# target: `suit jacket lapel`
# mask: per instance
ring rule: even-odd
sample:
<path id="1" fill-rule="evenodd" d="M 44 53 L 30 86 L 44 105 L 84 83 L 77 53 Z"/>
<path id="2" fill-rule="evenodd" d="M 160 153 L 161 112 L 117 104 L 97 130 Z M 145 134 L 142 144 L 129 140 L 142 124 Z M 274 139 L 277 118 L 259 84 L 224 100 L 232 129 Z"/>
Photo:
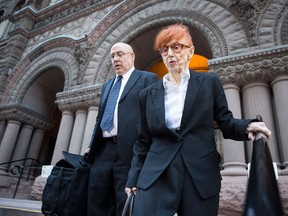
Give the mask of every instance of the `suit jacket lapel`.
<path id="1" fill-rule="evenodd" d="M 163 80 L 159 80 L 157 84 L 153 90 L 152 88 L 152 94 L 154 109 L 157 117 L 160 123 L 160 124 L 165 131 L 165 133 L 180 137 L 180 135 L 174 131 L 171 130 L 167 128 L 166 124 L 165 115 L 165 104 L 164 99 L 165 101 L 164 92 L 165 92 L 163 84 Z"/>
<path id="2" fill-rule="evenodd" d="M 134 70 L 129 78 L 121 95 L 121 97 L 119 101 L 123 99 L 129 92 L 132 88 L 138 79 L 141 75 L 139 71 L 138 70 Z M 113 79 L 112 79 L 108 82 L 104 92 L 103 93 L 103 104 L 105 105 L 107 101 L 109 94 L 114 82 L 116 77 Z"/>
<path id="3" fill-rule="evenodd" d="M 121 95 L 121 97 L 119 101 L 123 100 L 124 97 L 125 99 L 125 97 L 130 91 L 135 84 L 137 80 L 138 80 L 141 75 L 141 72 L 137 71 L 139 70 L 134 70 L 131 74 L 128 81 L 127 82 L 123 91 Z"/>
<path id="4" fill-rule="evenodd" d="M 186 97 L 185 99 L 184 106 L 181 123 L 181 129 L 187 120 L 192 108 L 193 104 L 194 103 L 199 90 L 203 82 L 204 78 L 203 76 L 198 76 L 200 75 L 195 72 L 190 70 L 190 77 L 187 89 Z"/>
<path id="5" fill-rule="evenodd" d="M 165 117 L 165 113 L 164 96 L 164 91 L 163 80 L 159 81 L 158 82 L 154 89 L 152 89 L 152 95 L 155 112 L 157 117 L 160 122 L 160 124 L 166 127 Z"/>
<path id="6" fill-rule="evenodd" d="M 113 85 L 114 81 L 116 77 L 113 79 L 109 80 L 107 84 L 106 85 L 104 92 L 102 93 L 103 95 L 103 100 L 104 104 L 105 104 L 109 95 L 111 89 Z"/>

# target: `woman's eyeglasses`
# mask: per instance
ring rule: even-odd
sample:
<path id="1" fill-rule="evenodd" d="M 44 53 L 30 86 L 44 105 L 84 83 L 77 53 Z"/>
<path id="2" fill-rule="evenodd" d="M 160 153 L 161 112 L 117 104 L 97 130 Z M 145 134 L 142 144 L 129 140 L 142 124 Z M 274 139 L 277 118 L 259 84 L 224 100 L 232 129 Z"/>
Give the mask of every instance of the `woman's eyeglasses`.
<path id="1" fill-rule="evenodd" d="M 173 53 L 179 53 L 184 47 L 186 48 L 190 48 L 190 46 L 184 44 L 178 43 L 173 43 L 173 44 L 169 46 L 165 46 L 160 49 L 159 48 L 159 53 L 163 56 L 169 55 L 168 54 L 169 47 L 171 49 Z"/>

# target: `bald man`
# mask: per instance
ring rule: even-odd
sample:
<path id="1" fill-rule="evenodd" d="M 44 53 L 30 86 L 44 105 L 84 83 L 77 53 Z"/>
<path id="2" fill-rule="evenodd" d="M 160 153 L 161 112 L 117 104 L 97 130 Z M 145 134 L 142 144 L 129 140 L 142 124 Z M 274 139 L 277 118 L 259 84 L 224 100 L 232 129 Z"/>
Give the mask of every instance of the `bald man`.
<path id="1" fill-rule="evenodd" d="M 156 74 L 135 69 L 134 65 L 135 55 L 131 46 L 125 43 L 115 43 L 111 49 L 111 58 L 112 66 L 115 70 L 116 76 L 103 85 L 100 100 L 99 110 L 92 138 L 90 144 L 88 158 L 89 162 L 93 164 L 90 173 L 88 192 L 88 216 L 121 216 L 121 215 L 127 196 L 125 192 L 125 188 L 133 152 L 133 146 L 137 138 L 137 129 L 139 116 L 138 97 L 140 91 L 158 80 Z M 117 98 L 116 105 L 113 112 L 110 103 L 112 98 Z M 113 88 L 117 89 L 117 85 L 119 92 L 116 97 Z"/>

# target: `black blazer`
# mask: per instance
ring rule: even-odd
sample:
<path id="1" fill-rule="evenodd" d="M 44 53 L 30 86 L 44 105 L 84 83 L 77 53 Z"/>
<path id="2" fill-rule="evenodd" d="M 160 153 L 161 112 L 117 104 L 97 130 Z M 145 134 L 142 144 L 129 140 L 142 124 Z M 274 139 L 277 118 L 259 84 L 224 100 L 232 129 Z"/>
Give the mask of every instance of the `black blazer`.
<path id="1" fill-rule="evenodd" d="M 219 155 L 216 149 L 214 137 L 214 119 L 217 123 L 225 138 L 237 140 L 244 140 L 248 138 L 245 132 L 247 126 L 252 120 L 246 120 L 234 119 L 232 114 L 228 107 L 223 87 L 217 75 L 209 73 L 200 73 L 190 70 L 190 79 L 188 85 L 181 124 L 179 132 L 168 129 L 165 122 L 164 93 L 163 80 L 151 85 L 140 93 L 140 126 L 138 140 L 134 146 L 134 155 L 129 173 L 129 176 L 126 187 L 132 187 L 137 186 L 138 188 L 147 189 L 161 174 L 170 163 L 179 150 L 182 155 L 185 163 L 201 196 L 207 198 L 215 195 L 220 192 L 221 184 L 221 178 L 219 166 Z"/>
<path id="2" fill-rule="evenodd" d="M 158 80 L 157 75 L 152 73 L 135 69 L 132 73 L 127 83 L 126 84 L 118 104 L 118 135 L 117 137 L 118 143 L 117 143 L 120 156 L 123 161 L 130 165 L 133 154 L 133 146 L 137 138 L 137 127 L 139 119 L 139 95 L 140 91 Z M 90 152 L 88 156 L 88 162 L 92 163 L 99 152 L 103 144 L 102 139 L 103 139 L 102 132 L 100 125 L 101 120 L 103 116 L 104 111 L 108 96 L 115 79 L 115 77 L 106 82 L 103 86 L 101 94 L 98 114 L 95 125 L 94 130 L 90 144 Z"/>

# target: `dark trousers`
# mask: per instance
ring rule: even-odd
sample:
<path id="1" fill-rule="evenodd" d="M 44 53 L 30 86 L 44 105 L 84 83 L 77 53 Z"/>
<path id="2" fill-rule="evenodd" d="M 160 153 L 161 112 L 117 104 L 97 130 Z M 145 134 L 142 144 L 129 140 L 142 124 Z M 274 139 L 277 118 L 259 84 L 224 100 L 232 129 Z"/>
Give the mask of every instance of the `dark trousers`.
<path id="1" fill-rule="evenodd" d="M 125 192 L 125 187 L 130 166 L 123 163 L 118 154 L 117 147 L 117 143 L 113 142 L 113 140 L 110 140 L 103 143 L 103 148 L 99 154 L 97 154 L 96 158 L 90 172 L 88 192 L 88 201 L 87 208 L 88 216 L 121 216 L 121 215 L 127 196 Z"/>
<path id="2" fill-rule="evenodd" d="M 138 188 L 135 199 L 134 212 L 133 216 L 172 216 L 176 213 L 180 216 L 217 216 L 219 201 L 219 195 L 217 195 L 208 199 L 202 199 L 195 186 L 192 178 L 185 165 L 180 152 L 179 152 L 169 166 L 164 172 L 148 189 L 144 190 Z"/>

